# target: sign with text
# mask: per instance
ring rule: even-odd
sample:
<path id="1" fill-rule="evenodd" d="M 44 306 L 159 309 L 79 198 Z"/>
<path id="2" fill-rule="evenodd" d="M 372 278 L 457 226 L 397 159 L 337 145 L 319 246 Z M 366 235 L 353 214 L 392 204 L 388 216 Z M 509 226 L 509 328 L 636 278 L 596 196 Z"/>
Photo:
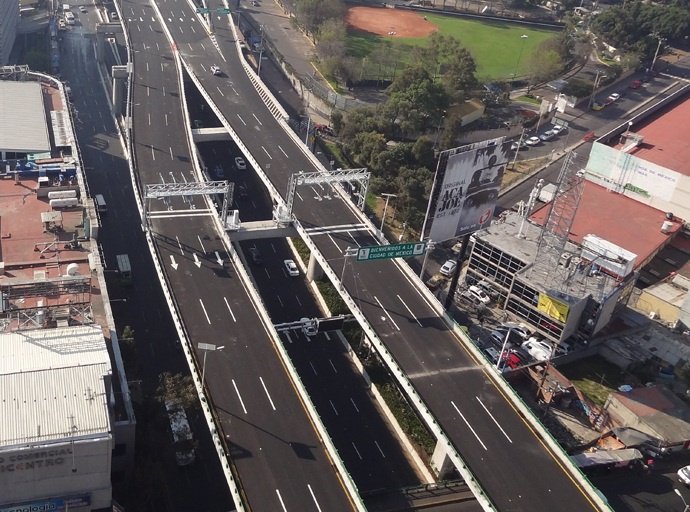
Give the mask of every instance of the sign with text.
<path id="1" fill-rule="evenodd" d="M 362 247 L 358 249 L 357 256 L 357 261 L 365 261 L 386 259 L 403 258 L 423 255 L 426 247 L 426 242 L 408 243 L 376 246 Z"/>
<path id="2" fill-rule="evenodd" d="M 488 226 L 492 218 L 504 171 L 509 159 L 511 143 L 501 138 L 481 142 L 449 150 L 441 153 L 435 182 L 435 189 L 431 195 L 426 224 L 428 231 L 424 236 L 436 242 L 463 236 Z"/>

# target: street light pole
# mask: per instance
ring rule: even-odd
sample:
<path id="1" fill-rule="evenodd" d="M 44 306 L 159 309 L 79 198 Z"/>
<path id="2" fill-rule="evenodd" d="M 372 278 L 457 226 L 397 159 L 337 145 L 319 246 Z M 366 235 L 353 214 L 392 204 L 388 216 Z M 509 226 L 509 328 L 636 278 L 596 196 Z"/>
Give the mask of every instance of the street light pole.
<path id="1" fill-rule="evenodd" d="M 658 44 L 651 64 L 650 71 L 654 72 L 654 67 L 662 44 L 665 40 L 665 39 L 657 35 L 653 36 L 658 38 Z"/>
<path id="2" fill-rule="evenodd" d="M 206 360 L 208 352 L 213 351 L 219 351 L 224 349 L 224 346 L 217 346 L 213 344 L 203 343 L 198 343 L 198 349 L 204 351 L 204 354 L 202 366 L 202 375 L 201 384 L 203 389 L 205 378 Z"/>
<path id="3" fill-rule="evenodd" d="M 601 70 L 597 70 L 592 93 L 588 105 L 588 110 L 591 109 L 597 89 L 602 78 L 606 78 L 606 75 L 601 73 Z"/>
<path id="4" fill-rule="evenodd" d="M 383 232 L 383 230 L 389 199 L 392 197 L 396 198 L 398 196 L 395 194 L 383 193 L 380 195 L 386 198 L 381 222 L 380 229 L 379 231 Z"/>
<path id="5" fill-rule="evenodd" d="M 516 77 L 519 65 L 524 48 L 526 39 L 528 38 L 528 35 L 524 34 L 521 37 L 522 42 L 518 56 L 515 69 L 513 75 L 513 82 L 516 78 Z"/>
<path id="6" fill-rule="evenodd" d="M 503 359 L 507 343 L 508 343 L 509 338 L 510 334 L 512 331 L 512 327 L 509 327 L 504 339 L 503 342 L 500 354 L 499 355 L 498 361 L 496 363 L 496 369 L 500 371 L 501 371 L 501 367 L 500 366 Z"/>
<path id="7" fill-rule="evenodd" d="M 264 25 L 260 25 L 260 32 L 261 34 L 260 45 L 259 60 L 257 70 L 257 76 L 261 77 L 260 76 L 262 60 L 264 40 Z"/>
<path id="8" fill-rule="evenodd" d="M 680 497 L 684 505 L 684 509 L 683 512 L 690 512 L 690 507 L 684 498 L 679 489 L 675 488 L 674 487 L 674 492 Z"/>
<path id="9" fill-rule="evenodd" d="M 437 128 L 436 136 L 435 137 L 433 149 L 437 151 L 438 145 L 439 137 L 442 124 L 445 119 L 446 112 L 444 110 L 444 112 L 439 121 Z"/>

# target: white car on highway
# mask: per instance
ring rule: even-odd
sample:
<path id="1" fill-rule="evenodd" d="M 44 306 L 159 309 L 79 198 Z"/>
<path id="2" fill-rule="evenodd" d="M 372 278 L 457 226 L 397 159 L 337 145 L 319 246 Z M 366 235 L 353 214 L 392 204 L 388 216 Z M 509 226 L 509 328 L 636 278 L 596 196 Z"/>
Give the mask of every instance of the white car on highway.
<path id="1" fill-rule="evenodd" d="M 219 66 L 215 65 L 212 65 L 210 69 L 211 73 L 215 76 L 219 76 L 223 73 L 222 72 Z"/>
<path id="2" fill-rule="evenodd" d="M 286 259 L 288 260 L 284 260 L 284 265 L 287 272 L 289 276 L 296 277 L 294 276 L 299 276 L 299 270 L 295 262 L 291 259 Z"/>

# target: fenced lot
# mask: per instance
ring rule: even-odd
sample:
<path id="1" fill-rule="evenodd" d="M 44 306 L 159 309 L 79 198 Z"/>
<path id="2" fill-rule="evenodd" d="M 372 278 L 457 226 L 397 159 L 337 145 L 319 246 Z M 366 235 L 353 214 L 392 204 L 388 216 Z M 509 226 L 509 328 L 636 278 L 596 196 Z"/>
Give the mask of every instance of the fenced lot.
<path id="1" fill-rule="evenodd" d="M 512 23 L 473 19 L 405 10 L 368 7 L 353 7 L 348 10 L 347 21 L 349 27 L 347 45 L 349 54 L 361 60 L 360 80 L 389 80 L 412 60 L 412 47 L 428 45 L 430 34 L 434 32 L 455 37 L 472 53 L 477 65 L 477 77 L 483 82 L 499 79 L 510 79 L 515 75 L 519 77 L 528 74 L 530 57 L 541 42 L 557 35 L 556 30 Z"/>

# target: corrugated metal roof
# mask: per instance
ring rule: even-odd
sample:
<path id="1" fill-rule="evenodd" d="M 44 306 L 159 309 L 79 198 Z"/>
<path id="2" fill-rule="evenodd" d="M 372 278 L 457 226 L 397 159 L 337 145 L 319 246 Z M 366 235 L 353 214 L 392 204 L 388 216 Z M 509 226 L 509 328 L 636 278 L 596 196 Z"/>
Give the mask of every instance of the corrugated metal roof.
<path id="1" fill-rule="evenodd" d="M 107 432 L 111 431 L 103 376 L 111 373 L 111 365 L 102 332 L 98 327 L 79 326 L 66 328 L 0 333 L 0 448 L 29 443 L 35 443 Z"/>
<path id="2" fill-rule="evenodd" d="M 31 153 L 51 150 L 41 86 L 38 82 L 17 82 L 0 80 L 0 149 L 12 152 L 26 152 Z"/>

